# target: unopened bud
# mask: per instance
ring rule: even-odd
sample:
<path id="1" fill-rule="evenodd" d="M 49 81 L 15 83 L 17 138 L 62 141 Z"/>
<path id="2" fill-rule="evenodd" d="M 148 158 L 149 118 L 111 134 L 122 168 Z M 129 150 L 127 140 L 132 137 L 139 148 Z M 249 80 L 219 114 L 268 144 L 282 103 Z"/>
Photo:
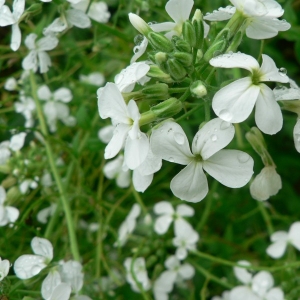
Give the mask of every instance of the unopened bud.
<path id="1" fill-rule="evenodd" d="M 149 42 L 154 49 L 159 51 L 168 52 L 166 53 L 172 52 L 174 48 L 172 42 L 167 38 L 163 35 L 159 33 L 155 32 L 149 32 L 147 37 L 149 41 Z"/>
<path id="2" fill-rule="evenodd" d="M 145 99 L 150 100 L 163 100 L 168 98 L 169 97 L 168 90 L 168 85 L 163 83 L 159 83 L 157 84 L 156 84 L 144 87 L 142 90 L 143 95 L 147 96 L 145 98 Z"/>
<path id="3" fill-rule="evenodd" d="M 180 62 L 179 62 L 175 59 L 169 59 L 167 62 L 167 68 L 168 72 L 172 78 L 173 79 L 176 81 L 180 81 L 183 80 L 187 73 L 185 69 Z"/>
<path id="4" fill-rule="evenodd" d="M 148 36 L 149 33 L 153 31 L 152 30 L 148 24 L 141 18 L 137 15 L 132 13 L 129 13 L 129 19 L 131 23 L 139 32 L 145 36 Z"/>
<path id="5" fill-rule="evenodd" d="M 182 26 L 182 31 L 183 39 L 192 47 L 194 47 L 196 44 L 196 36 L 195 29 L 192 24 L 189 20 L 188 20 L 184 22 Z"/>
<path id="6" fill-rule="evenodd" d="M 185 67 L 187 67 L 191 66 L 193 62 L 193 58 L 192 54 L 183 52 L 175 52 L 173 55 L 176 59 L 178 61 Z"/>
<path id="7" fill-rule="evenodd" d="M 11 203 L 13 202 L 21 196 L 21 193 L 18 187 L 17 186 L 13 186 L 7 191 L 6 200 L 9 203 Z"/>
<path id="8" fill-rule="evenodd" d="M 173 81 L 170 76 L 170 75 L 164 72 L 156 65 L 150 65 L 150 69 L 147 74 L 148 77 L 151 77 L 159 79 L 161 81 L 168 83 L 172 83 Z"/>
<path id="9" fill-rule="evenodd" d="M 191 46 L 186 41 L 182 40 L 178 39 L 180 40 L 178 40 L 175 42 L 175 46 L 178 51 L 184 52 L 191 53 Z"/>
<path id="10" fill-rule="evenodd" d="M 16 178 L 12 176 L 10 176 L 8 177 L 2 181 L 1 186 L 2 186 L 6 189 L 7 189 L 15 185 L 17 182 Z"/>
<path id="11" fill-rule="evenodd" d="M 218 42 L 213 44 L 206 52 L 203 57 L 206 62 L 209 62 L 210 59 L 219 55 L 223 54 L 225 51 L 227 47 L 227 41 L 224 39 Z"/>
<path id="12" fill-rule="evenodd" d="M 11 171 L 11 167 L 10 169 L 9 165 L 5 164 L 6 165 L 0 165 L 0 173 L 7 174 L 9 174 Z"/>
<path id="13" fill-rule="evenodd" d="M 176 98 L 170 98 L 152 107 L 151 108 L 150 110 L 158 117 L 168 118 L 173 116 L 180 112 L 182 109 L 182 102 L 181 102 Z"/>
<path id="14" fill-rule="evenodd" d="M 190 87 L 191 94 L 195 97 L 200 98 L 201 98 L 207 94 L 207 90 L 205 86 L 202 81 L 198 80 L 199 81 L 195 81 Z"/>
<path id="15" fill-rule="evenodd" d="M 196 10 L 192 20 L 192 23 L 194 27 L 195 31 L 196 39 L 196 43 L 194 47 L 198 49 L 202 49 L 202 47 L 204 39 L 204 26 L 203 21 L 202 14 L 201 10 L 197 9 Z"/>

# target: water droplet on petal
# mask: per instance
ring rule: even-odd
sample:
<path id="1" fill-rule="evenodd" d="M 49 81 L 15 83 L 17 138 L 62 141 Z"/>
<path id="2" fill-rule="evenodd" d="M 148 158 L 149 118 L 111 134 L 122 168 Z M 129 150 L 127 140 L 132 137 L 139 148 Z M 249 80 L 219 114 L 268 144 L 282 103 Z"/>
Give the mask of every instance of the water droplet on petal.
<path id="1" fill-rule="evenodd" d="M 229 122 L 232 120 L 232 114 L 226 109 L 224 109 L 219 112 L 219 117 L 223 120 Z"/>
<path id="2" fill-rule="evenodd" d="M 287 74 L 287 70 L 284 68 L 280 68 L 278 71 L 281 76 L 285 76 Z"/>
<path id="3" fill-rule="evenodd" d="M 238 159 L 240 163 L 246 163 L 250 158 L 250 156 L 246 153 L 243 152 L 238 154 Z"/>
<path id="4" fill-rule="evenodd" d="M 226 121 L 222 121 L 220 125 L 220 129 L 223 130 L 225 130 L 229 128 L 231 123 L 230 123 Z"/>
<path id="5" fill-rule="evenodd" d="M 134 38 L 134 44 L 138 46 L 141 45 L 142 41 L 144 40 L 144 36 L 140 34 L 138 36 L 137 34 Z"/>
<path id="6" fill-rule="evenodd" d="M 136 55 L 137 52 L 139 52 L 140 48 L 139 46 L 135 46 L 133 49 L 133 51 Z"/>
<path id="7" fill-rule="evenodd" d="M 217 141 L 218 138 L 217 135 L 213 134 L 214 135 L 210 135 L 212 136 L 210 137 L 213 142 Z"/>
<path id="8" fill-rule="evenodd" d="M 170 162 L 174 162 L 174 158 L 173 157 L 169 157 L 169 159 L 168 159 Z"/>
<path id="9" fill-rule="evenodd" d="M 175 132 L 174 137 L 175 142 L 179 144 L 180 145 L 184 144 L 184 135 L 180 133 L 176 133 Z"/>

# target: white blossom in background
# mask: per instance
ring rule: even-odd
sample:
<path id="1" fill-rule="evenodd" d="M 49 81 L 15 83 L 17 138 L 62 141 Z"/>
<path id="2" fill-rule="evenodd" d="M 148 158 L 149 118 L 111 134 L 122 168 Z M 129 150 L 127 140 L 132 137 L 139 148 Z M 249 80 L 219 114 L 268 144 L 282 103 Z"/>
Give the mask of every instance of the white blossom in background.
<path id="1" fill-rule="evenodd" d="M 250 187 L 250 192 L 252 197 L 257 200 L 262 201 L 269 199 L 269 197 L 277 194 L 278 192 L 282 187 L 282 183 L 281 178 L 276 171 L 276 167 L 274 166 L 265 166 L 261 171 L 255 178 L 251 184 Z"/>
<path id="2" fill-rule="evenodd" d="M 103 74 L 98 72 L 94 72 L 87 75 L 80 75 L 79 80 L 82 82 L 97 86 L 99 86 L 98 87 L 103 85 L 105 81 L 105 78 Z"/>
<path id="3" fill-rule="evenodd" d="M 15 110 L 17 113 L 21 113 L 24 116 L 25 120 L 25 125 L 23 126 L 27 127 L 25 128 L 32 127 L 34 123 L 33 114 L 36 108 L 34 100 L 30 97 L 25 96 L 22 92 L 19 97 L 19 101 L 15 102 Z"/>
<path id="4" fill-rule="evenodd" d="M 0 227 L 3 226 L 7 225 L 9 223 L 13 223 L 18 219 L 19 215 L 19 211 L 17 208 L 10 206 L 6 206 L 5 204 L 6 196 L 6 192 L 2 185 L 1 187 L 0 185 Z"/>
<path id="5" fill-rule="evenodd" d="M 18 86 L 18 84 L 15 78 L 11 77 L 7 79 L 4 85 L 4 88 L 9 91 L 13 91 L 17 90 Z"/>
<path id="6" fill-rule="evenodd" d="M 230 291 L 225 291 L 223 292 L 221 297 L 219 296 L 215 296 L 210 300 L 230 300 Z"/>
<path id="7" fill-rule="evenodd" d="M 19 49 L 21 42 L 21 32 L 19 26 L 19 21 L 24 11 L 25 7 L 25 0 L 14 0 L 13 5 L 13 11 L 11 12 L 10 8 L 6 5 L 0 5 L 0 27 L 12 25 L 12 31 L 11 42 L 10 46 L 13 51 L 17 51 Z"/>
<path id="8" fill-rule="evenodd" d="M 25 140 L 27 133 L 23 132 L 20 132 L 20 133 L 13 135 L 10 140 L 9 148 L 13 151 L 19 151 L 24 145 Z"/>
<path id="9" fill-rule="evenodd" d="M 178 230 L 176 228 L 189 226 L 189 223 L 182 217 L 190 217 L 194 215 L 194 209 L 186 204 L 181 204 L 176 207 L 175 211 L 173 207 L 168 201 L 162 201 L 155 204 L 153 209 L 155 214 L 160 216 L 155 220 L 154 227 L 155 233 L 162 234 L 166 233 L 173 220 L 174 222 L 175 233 Z"/>
<path id="10" fill-rule="evenodd" d="M 126 218 L 120 226 L 118 232 L 118 239 L 115 243 L 114 246 L 123 246 L 126 242 L 128 238 L 128 237 L 134 230 L 136 226 L 137 219 L 139 216 L 141 212 L 141 209 L 139 205 L 135 203 L 132 207 L 129 213 Z"/>
<path id="11" fill-rule="evenodd" d="M 251 72 L 251 76 L 234 81 L 218 91 L 213 98 L 212 107 L 214 111 L 219 117 L 225 121 L 233 123 L 239 123 L 247 119 L 255 106 L 255 120 L 258 128 L 266 134 L 274 134 L 282 129 L 283 119 L 280 107 L 275 98 L 273 91 L 267 85 L 261 82 L 276 82 L 287 83 L 289 80 L 286 74 L 286 70 L 277 68 L 273 60 L 268 55 L 262 54 L 263 62 L 260 68 L 256 59 L 249 55 L 241 53 L 231 53 L 218 56 L 210 60 L 210 64 L 215 67 L 226 68 L 242 68 Z"/>
<path id="12" fill-rule="evenodd" d="M 45 208 L 41 210 L 37 213 L 37 219 L 40 223 L 47 224 L 48 220 L 49 217 L 53 215 L 57 207 L 57 204 L 53 203 L 52 202 L 50 206 Z"/>
<path id="13" fill-rule="evenodd" d="M 266 251 L 268 255 L 275 259 L 279 258 L 283 256 L 286 250 L 288 244 L 289 244 L 293 245 L 296 249 L 300 251 L 300 222 L 298 221 L 299 222 L 294 222 L 290 227 L 289 231 L 288 232 L 284 231 L 280 231 L 274 232 L 271 236 L 271 240 L 272 244 L 268 247 Z"/>
<path id="14" fill-rule="evenodd" d="M 0 256 L 0 282 L 7 276 L 9 271 L 10 265 L 9 261 L 6 259 L 2 260 Z"/>
<path id="15" fill-rule="evenodd" d="M 249 38 L 256 39 L 265 39 L 273 37 L 277 35 L 279 31 L 285 31 L 290 29 L 291 25 L 284 20 L 279 20 L 277 19 L 283 15 L 284 11 L 278 2 L 273 0 L 262 1 L 258 0 L 250 0 L 246 1 L 242 0 L 230 0 L 234 7 L 229 6 L 225 8 L 220 8 L 212 13 L 209 13 L 204 16 L 204 19 L 210 21 L 221 21 L 230 19 L 235 13 L 241 15 L 245 18 L 247 23 L 246 34 Z"/>
<path id="16" fill-rule="evenodd" d="M 132 289 L 136 292 L 140 292 L 140 288 L 136 282 L 137 280 L 141 285 L 144 291 L 146 291 L 150 289 L 151 285 L 150 281 L 148 277 L 145 261 L 146 260 L 142 257 L 138 257 L 134 260 L 130 257 L 125 259 L 124 264 L 124 265 L 126 269 L 126 279 L 129 284 L 130 284 Z"/>
<path id="17" fill-rule="evenodd" d="M 51 61 L 50 57 L 46 51 L 52 50 L 57 46 L 59 41 L 56 37 L 52 36 L 47 36 L 40 39 L 36 41 L 38 35 L 31 33 L 26 37 L 25 42 L 26 47 L 30 50 L 29 54 L 24 58 L 22 62 L 22 66 L 24 70 L 33 70 L 35 73 L 39 68 L 41 73 L 46 73 L 51 65 Z"/>
<path id="18" fill-rule="evenodd" d="M 36 189 L 38 187 L 39 177 L 35 176 L 34 179 L 26 179 L 22 181 L 21 182 L 19 185 L 19 189 L 22 194 L 26 194 L 29 190 L 30 188 L 32 189 Z"/>
<path id="19" fill-rule="evenodd" d="M 61 282 L 61 278 L 59 272 L 52 268 L 48 274 L 45 278 L 42 283 L 41 290 L 41 292 L 43 299 L 49 299 L 51 296 L 54 290 Z M 71 289 L 70 290 L 71 292 Z"/>
<path id="20" fill-rule="evenodd" d="M 173 289 L 175 282 L 178 281 L 191 279 L 195 275 L 195 271 L 193 266 L 187 263 L 181 264 L 179 260 L 174 256 L 170 256 L 165 262 L 165 267 L 168 269 L 163 272 L 160 275 L 156 280 L 153 285 L 153 291 L 155 300 L 168 300 L 168 295 Z"/>
<path id="21" fill-rule="evenodd" d="M 71 287 L 67 284 L 65 283 L 61 283 L 55 287 L 50 297 L 45 300 L 68 300 L 70 299 L 71 291 Z"/>
<path id="22" fill-rule="evenodd" d="M 34 237 L 31 242 L 31 247 L 35 255 L 22 255 L 15 261 L 14 266 L 14 270 L 17 277 L 21 279 L 28 279 L 36 275 L 50 263 L 53 258 L 53 248 L 51 243 L 46 239 L 42 238 Z"/>
<path id="23" fill-rule="evenodd" d="M 81 1 L 76 1 L 76 3 L 72 3 L 72 7 L 74 7 L 74 8 L 82 11 L 85 12 L 87 11 L 87 16 L 89 17 L 95 21 L 101 23 L 107 23 L 110 17 L 110 13 L 109 13 L 107 4 L 106 3 L 102 1 L 98 2 L 99 1 L 93 1 L 88 9 L 89 3 L 90 5 L 90 0 L 79 0 Z"/>
<path id="24" fill-rule="evenodd" d="M 76 118 L 70 115 L 70 111 L 68 105 L 65 103 L 69 103 L 72 100 L 73 96 L 70 90 L 66 88 L 60 88 L 53 93 L 51 93 L 50 89 L 45 85 L 38 88 L 37 93 L 39 99 L 46 102 L 43 106 L 43 110 L 46 117 L 47 123 L 51 132 L 56 132 L 57 128 L 56 124 L 58 119 L 59 120 L 68 126 L 74 126 L 76 122 Z"/>
<path id="25" fill-rule="evenodd" d="M 98 138 L 104 143 L 109 143 L 113 136 L 114 131 L 115 127 L 114 125 L 109 125 L 105 126 L 98 131 Z"/>
<path id="26" fill-rule="evenodd" d="M 253 276 L 247 269 L 239 267 L 234 267 L 234 271 L 235 275 L 239 281 L 240 281 L 245 285 L 238 286 L 234 288 L 230 291 L 230 300 L 239 300 L 243 299 L 252 300 L 284 300 L 284 293 L 280 288 L 274 287 L 274 280 L 270 272 L 265 271 L 261 271 Z M 238 264 L 248 266 L 250 266 L 250 263 L 246 261 L 239 261 Z"/>
<path id="27" fill-rule="evenodd" d="M 146 134 L 140 131 L 139 124 L 140 115 L 138 107 L 134 100 L 129 101 L 128 105 L 126 105 L 121 93 L 116 85 L 112 83 L 107 83 L 105 87 L 98 89 L 97 93 L 98 97 L 98 108 L 101 119 L 111 118 L 113 124 L 117 124 L 112 138 L 106 147 L 104 157 L 108 159 L 115 157 L 123 147 L 125 144 L 124 153 L 125 162 L 129 169 L 135 169 L 146 159 L 149 149 L 149 140 Z"/>
<path id="28" fill-rule="evenodd" d="M 136 83 L 143 85 L 151 79 L 145 75 L 150 71 L 150 67 L 147 63 L 143 62 L 139 62 L 137 63 L 133 63 L 116 75 L 114 79 L 116 85 L 120 91 L 120 92 L 125 93 L 131 92 L 134 88 Z"/>
<path id="29" fill-rule="evenodd" d="M 161 126 L 154 130 L 151 136 L 151 148 L 154 153 L 165 160 L 187 166 L 182 170 L 171 181 L 170 187 L 174 195 L 179 198 L 191 202 L 199 202 L 208 194 L 208 185 L 207 178 L 203 170 L 224 185 L 233 188 L 238 188 L 243 186 L 248 183 L 253 173 L 253 160 L 247 153 L 237 150 L 221 150 L 230 143 L 234 136 L 234 129 L 233 125 L 218 118 L 215 118 L 206 123 L 196 134 L 193 140 L 192 147 L 193 154 L 190 150 L 188 140 L 182 128 L 177 123 L 170 121 L 164 122 Z"/>
<path id="30" fill-rule="evenodd" d="M 0 144 L 0 165 L 4 165 L 8 160 L 10 157 L 11 153 L 9 149 L 10 141 L 2 141 Z"/>

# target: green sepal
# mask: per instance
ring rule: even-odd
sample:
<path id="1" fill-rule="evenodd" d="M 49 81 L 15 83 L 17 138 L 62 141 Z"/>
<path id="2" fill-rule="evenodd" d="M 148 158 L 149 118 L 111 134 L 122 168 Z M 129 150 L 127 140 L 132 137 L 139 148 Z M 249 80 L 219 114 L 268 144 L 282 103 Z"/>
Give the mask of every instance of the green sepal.
<path id="1" fill-rule="evenodd" d="M 196 44 L 196 36 L 195 29 L 192 24 L 189 20 L 188 20 L 184 22 L 182 26 L 182 31 L 183 39 L 192 47 L 194 47 Z"/>
<path id="2" fill-rule="evenodd" d="M 172 78 L 173 79 L 176 81 L 181 81 L 185 77 L 187 73 L 185 69 L 180 62 L 179 62 L 175 59 L 172 58 L 167 61 L 167 68 L 168 72 Z"/>
<path id="3" fill-rule="evenodd" d="M 168 53 L 173 51 L 174 49 L 174 47 L 171 41 L 163 35 L 159 33 L 155 32 L 150 32 L 147 37 L 152 47 L 156 50 Z"/>

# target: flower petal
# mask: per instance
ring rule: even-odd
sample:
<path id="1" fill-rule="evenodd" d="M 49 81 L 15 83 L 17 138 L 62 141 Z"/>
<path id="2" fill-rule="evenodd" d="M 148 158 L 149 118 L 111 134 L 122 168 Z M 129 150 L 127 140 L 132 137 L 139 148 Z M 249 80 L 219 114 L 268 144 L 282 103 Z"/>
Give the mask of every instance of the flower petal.
<path id="1" fill-rule="evenodd" d="M 270 273 L 266 271 L 261 271 L 255 275 L 252 280 L 252 290 L 258 295 L 264 297 L 267 291 L 272 288 L 274 284 L 274 280 L 271 274 L 272 273 Z"/>
<path id="2" fill-rule="evenodd" d="M 236 277 L 239 281 L 245 284 L 249 284 L 250 283 L 252 279 L 252 275 L 246 268 L 238 267 L 234 267 L 233 270 Z M 239 263 L 237 264 L 244 266 L 249 266 L 251 265 L 248 261 L 242 260 L 237 262 Z"/>
<path id="3" fill-rule="evenodd" d="M 294 127 L 293 132 L 294 142 L 296 150 L 300 153 L 300 118 L 298 118 L 297 121 L 296 125 Z"/>
<path id="4" fill-rule="evenodd" d="M 165 8 L 170 17 L 178 24 L 178 23 L 182 23 L 187 20 L 188 20 L 192 9 L 194 4 L 194 0 L 186 0 L 184 1 L 180 0 L 169 0 L 166 5 Z"/>
<path id="5" fill-rule="evenodd" d="M 275 259 L 282 257 L 286 249 L 287 245 L 287 241 L 285 240 L 281 240 L 273 243 L 266 249 L 266 253 L 271 257 Z"/>
<path id="6" fill-rule="evenodd" d="M 288 233 L 289 239 L 293 246 L 299 250 L 300 252 L 300 222 L 294 222 L 291 226 Z"/>
<path id="7" fill-rule="evenodd" d="M 143 192 L 148 188 L 151 183 L 153 179 L 153 174 L 147 175 L 142 175 L 139 170 L 139 168 L 138 168 L 133 171 L 133 183 L 135 190 L 139 192 Z"/>
<path id="8" fill-rule="evenodd" d="M 42 238 L 34 237 L 31 242 L 31 247 L 34 253 L 38 255 L 42 256 L 50 260 L 51 261 L 53 257 L 53 247 L 51 243 L 46 239 Z"/>
<path id="9" fill-rule="evenodd" d="M 227 122 L 220 119 L 220 118 L 216 118 L 211 120 L 207 123 L 198 131 L 193 140 L 192 146 L 192 150 L 194 154 L 201 154 L 202 158 L 205 160 L 226 146 L 230 143 L 234 136 L 235 130 L 233 125 Z"/>
<path id="10" fill-rule="evenodd" d="M 42 283 L 41 292 L 42 296 L 44 299 L 48 299 L 52 294 L 54 289 L 61 283 L 61 278 L 59 272 L 55 271 L 51 271 L 43 281 Z"/>
<path id="11" fill-rule="evenodd" d="M 238 286 L 234 288 L 233 288 L 230 293 L 230 300 L 242 300 L 240 299 L 247 300 L 261 300 L 261 297 L 259 297 L 256 295 L 254 293 L 248 286 Z"/>
<path id="12" fill-rule="evenodd" d="M 167 214 L 171 215 L 175 212 L 173 207 L 169 202 L 165 201 L 161 201 L 157 203 L 156 203 L 153 208 L 155 214 Z"/>
<path id="13" fill-rule="evenodd" d="M 260 92 L 257 99 L 255 106 L 255 120 L 258 128 L 263 132 L 267 134 L 274 134 L 281 130 L 283 123 L 283 119 L 281 110 L 279 105 L 276 100 L 272 90 L 268 86 L 264 84 L 260 84 Z"/>
<path id="14" fill-rule="evenodd" d="M 180 215 L 181 216 L 187 216 L 187 217 L 195 215 L 194 214 L 194 209 L 190 206 L 185 204 L 181 204 L 179 205 L 178 205 L 176 209 L 176 213 Z"/>
<path id="15" fill-rule="evenodd" d="M 243 121 L 247 119 L 253 109 L 258 96 L 260 90 L 259 86 L 252 85 L 251 78 L 247 77 L 238 80 L 226 86 L 217 92 L 214 96 L 212 104 L 213 109 L 217 116 L 223 120 L 229 122 L 234 123 L 238 123 Z"/>
<path id="16" fill-rule="evenodd" d="M 188 263 L 184 263 L 184 264 L 180 266 L 178 272 L 183 279 L 190 279 L 195 275 L 195 271 L 194 267 L 190 264 Z"/>
<path id="17" fill-rule="evenodd" d="M 33 50 L 28 53 L 28 54 L 23 60 L 22 62 L 22 66 L 24 70 L 33 70 L 34 72 L 36 71 L 38 67 L 37 52 L 34 50 Z"/>
<path id="18" fill-rule="evenodd" d="M 25 8 L 25 0 L 14 0 L 13 5 L 13 15 L 16 21 L 19 20 L 19 19 L 23 13 Z"/>
<path id="19" fill-rule="evenodd" d="M 56 299 L 63 300 L 68 300 L 71 294 L 71 289 L 70 285 L 69 285 L 65 283 L 60 283 L 54 290 L 50 298 L 46 300 L 58 300 Z"/>
<path id="20" fill-rule="evenodd" d="M 45 258 L 41 256 L 35 255 L 22 255 L 15 261 L 14 266 L 14 270 L 16 274 L 17 277 L 21 279 L 28 279 L 36 275 L 43 269 L 47 266 L 45 263 Z"/>
<path id="21" fill-rule="evenodd" d="M 198 202 L 202 200 L 206 196 L 208 192 L 208 186 L 207 179 L 204 173 L 202 168 L 202 164 L 197 162 L 192 161 L 172 179 L 170 187 L 174 195 L 182 200 L 185 200 L 189 202 Z"/>
<path id="22" fill-rule="evenodd" d="M 176 23 L 172 22 L 162 22 L 164 23 L 159 23 L 150 25 L 151 29 L 156 32 L 170 31 L 173 30 L 176 25 Z"/>
<path id="23" fill-rule="evenodd" d="M 52 94 L 48 86 L 44 85 L 43 85 L 39 87 L 37 91 L 38 98 L 41 100 L 47 101 L 51 99 L 52 95 Z"/>
<path id="24" fill-rule="evenodd" d="M 235 12 L 236 10 L 236 8 L 231 6 L 229 6 L 225 8 L 221 7 L 217 10 L 212 13 L 207 13 L 203 18 L 204 20 L 213 21 L 221 21 L 230 19 Z"/>
<path id="25" fill-rule="evenodd" d="M 154 154 L 162 158 L 162 159 L 184 165 L 186 165 L 192 160 L 193 156 L 190 150 L 188 141 L 186 136 L 181 126 L 174 122 L 168 121 L 157 128 L 158 129 L 153 130 L 150 141 L 152 150 Z"/>
<path id="26" fill-rule="evenodd" d="M 161 235 L 162 234 L 166 233 L 169 227 L 173 220 L 172 216 L 168 215 L 164 215 L 157 218 L 154 224 L 154 230 L 156 233 Z"/>
<path id="27" fill-rule="evenodd" d="M 8 222 L 13 223 L 18 219 L 19 215 L 19 210 L 16 208 L 11 206 L 7 206 L 5 207 L 5 211 L 6 217 Z"/>
<path id="28" fill-rule="evenodd" d="M 58 101 L 59 100 L 65 103 L 67 103 L 71 101 L 73 97 L 72 93 L 71 92 L 68 88 L 60 88 L 53 93 L 54 100 Z"/>
<path id="29" fill-rule="evenodd" d="M 59 40 L 54 36 L 47 36 L 38 40 L 36 44 L 39 51 L 46 51 L 53 50 L 58 44 Z"/>
<path id="30" fill-rule="evenodd" d="M 13 15 L 11 12 L 9 7 L 5 5 L 0 8 L 0 26 L 2 27 L 14 24 L 15 22 Z"/>
<path id="31" fill-rule="evenodd" d="M 38 54 L 39 64 L 40 72 L 42 73 L 46 73 L 51 65 L 51 61 L 50 57 L 47 53 L 43 51 L 40 51 L 36 54 Z"/>
<path id="32" fill-rule="evenodd" d="M 83 11 L 75 9 L 70 9 L 66 11 L 66 17 L 68 22 L 73 25 L 79 28 L 88 28 L 91 26 L 91 22 L 90 19 Z"/>
<path id="33" fill-rule="evenodd" d="M 272 289 L 268 291 L 265 297 L 266 300 L 284 300 L 284 294 L 282 290 L 280 288 L 276 287 L 277 288 L 272 288 Z"/>
<path id="34" fill-rule="evenodd" d="M 19 49 L 21 42 L 21 32 L 18 23 L 12 25 L 12 31 L 11 42 L 10 46 L 13 51 L 17 51 Z"/>

